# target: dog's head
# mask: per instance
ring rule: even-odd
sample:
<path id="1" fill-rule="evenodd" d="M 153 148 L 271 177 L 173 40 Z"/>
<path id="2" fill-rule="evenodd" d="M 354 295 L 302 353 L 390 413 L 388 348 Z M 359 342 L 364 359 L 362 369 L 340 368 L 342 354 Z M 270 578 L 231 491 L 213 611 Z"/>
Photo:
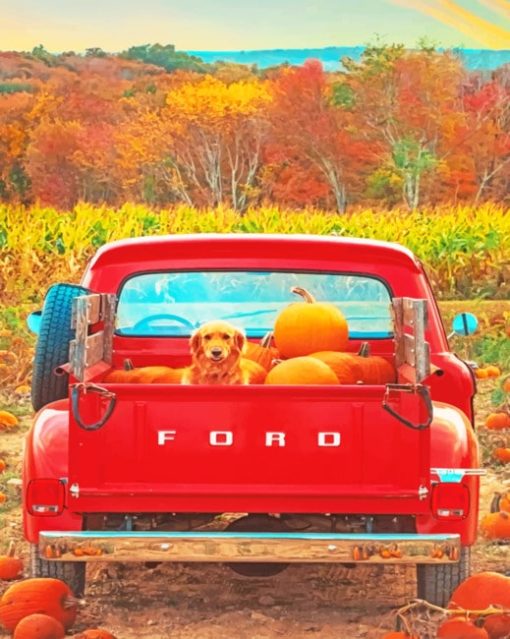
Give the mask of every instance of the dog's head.
<path id="1" fill-rule="evenodd" d="M 193 334 L 190 339 L 190 347 L 194 360 L 199 360 L 204 358 L 212 363 L 219 364 L 228 360 L 239 359 L 247 341 L 243 332 L 229 323 L 224 321 L 210 321 L 198 328 Z"/>

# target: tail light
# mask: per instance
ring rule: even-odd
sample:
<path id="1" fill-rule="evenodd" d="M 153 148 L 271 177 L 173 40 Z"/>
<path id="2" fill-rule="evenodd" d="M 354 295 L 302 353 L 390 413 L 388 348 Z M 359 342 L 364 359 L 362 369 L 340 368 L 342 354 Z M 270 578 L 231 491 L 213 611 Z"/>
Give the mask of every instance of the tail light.
<path id="1" fill-rule="evenodd" d="M 470 496 L 468 487 L 464 484 L 460 483 L 436 483 L 432 489 L 432 508 L 434 516 L 439 519 L 458 520 L 466 518 L 469 512 L 469 506 Z"/>
<path id="2" fill-rule="evenodd" d="M 27 488 L 26 503 L 29 514 L 40 516 L 57 516 L 63 512 L 65 500 L 65 488 L 63 483 L 56 479 L 36 479 L 30 481 Z"/>

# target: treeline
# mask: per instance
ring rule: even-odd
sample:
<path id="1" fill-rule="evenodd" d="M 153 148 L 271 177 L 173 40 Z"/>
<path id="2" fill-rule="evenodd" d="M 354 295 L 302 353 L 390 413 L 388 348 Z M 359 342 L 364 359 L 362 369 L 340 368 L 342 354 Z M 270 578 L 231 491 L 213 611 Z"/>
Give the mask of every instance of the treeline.
<path id="1" fill-rule="evenodd" d="M 444 203 L 479 203 L 485 200 L 510 201 L 510 66 L 506 65 L 488 75 L 467 71 L 457 55 L 427 47 L 411 52 L 400 45 L 368 47 L 359 62 L 344 58 L 342 71 L 328 73 L 313 59 L 301 67 L 282 66 L 265 70 L 227 63 L 206 64 L 199 58 L 175 51 L 172 45 L 142 45 L 113 56 L 99 49 L 87 49 L 85 56 L 69 52 L 53 56 L 41 46 L 29 53 L 0 52 L 0 201 L 28 204 L 35 202 L 67 209 L 79 201 L 117 205 L 129 200 L 158 207 L 181 203 L 205 208 L 225 204 L 238 211 L 269 202 L 292 208 L 317 207 L 341 212 L 357 206 L 406 206 L 411 209 Z"/>

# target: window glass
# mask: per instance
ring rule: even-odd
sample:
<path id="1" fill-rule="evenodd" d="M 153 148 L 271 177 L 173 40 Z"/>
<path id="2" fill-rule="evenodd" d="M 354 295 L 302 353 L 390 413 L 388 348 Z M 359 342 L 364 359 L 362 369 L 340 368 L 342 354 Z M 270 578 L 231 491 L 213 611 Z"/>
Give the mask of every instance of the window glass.
<path id="1" fill-rule="evenodd" d="M 335 304 L 347 318 L 351 338 L 383 338 L 392 336 L 389 291 L 380 280 L 362 275 L 321 273 L 234 271 L 172 272 L 139 274 L 126 281 L 120 293 L 117 317 L 117 333 L 125 335 L 170 336 L 186 336 L 206 321 L 222 319 L 226 320 L 245 330 L 248 336 L 259 337 L 272 329 L 276 316 L 282 308 L 301 299 L 290 291 L 295 285 L 306 289 L 319 301 L 326 301 Z"/>

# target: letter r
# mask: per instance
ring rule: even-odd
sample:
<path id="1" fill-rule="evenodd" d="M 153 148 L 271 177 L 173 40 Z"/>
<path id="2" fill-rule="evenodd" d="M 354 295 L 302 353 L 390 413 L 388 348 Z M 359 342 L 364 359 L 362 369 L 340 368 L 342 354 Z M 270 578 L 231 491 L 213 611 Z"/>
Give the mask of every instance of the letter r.
<path id="1" fill-rule="evenodd" d="M 265 447 L 272 447 L 275 442 L 280 448 L 285 446 L 285 432 L 266 432 L 265 437 Z"/>

